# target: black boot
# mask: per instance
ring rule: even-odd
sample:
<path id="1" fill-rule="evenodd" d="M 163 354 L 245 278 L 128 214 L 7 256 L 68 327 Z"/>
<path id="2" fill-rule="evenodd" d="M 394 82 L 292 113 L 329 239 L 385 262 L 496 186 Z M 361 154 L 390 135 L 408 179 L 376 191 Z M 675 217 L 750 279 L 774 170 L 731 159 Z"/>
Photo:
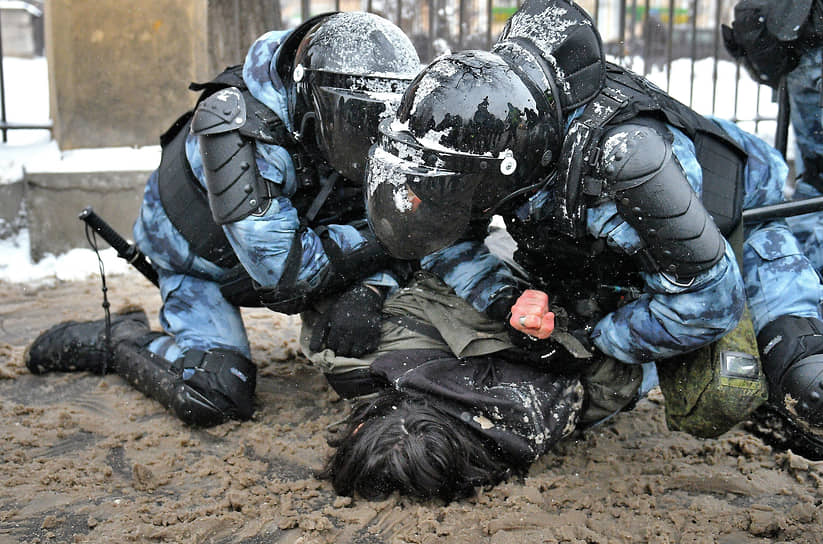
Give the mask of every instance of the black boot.
<path id="1" fill-rule="evenodd" d="M 54 371 L 90 371 L 98 374 L 106 371 L 106 363 L 110 359 L 105 340 L 105 318 L 96 321 L 86 322 L 69 321 L 58 324 L 43 333 L 29 345 L 24 356 L 27 367 L 34 375 Z M 141 337 L 150 331 L 145 312 L 141 309 L 131 309 L 111 316 L 111 344 L 112 348 L 123 339 Z"/>
<path id="2" fill-rule="evenodd" d="M 814 461 L 823 461 L 823 429 L 811 427 L 794 416 L 789 415 L 784 411 L 778 410 L 772 403 L 768 402 L 760 406 L 743 426 L 749 431 L 760 438 L 767 444 L 779 450 L 786 450 L 790 449 L 795 453 Z"/>
<path id="3" fill-rule="evenodd" d="M 212 426 L 231 419 L 247 420 L 253 415 L 253 398 L 256 382 L 256 367 L 248 358 L 234 351 L 218 349 L 207 352 L 192 350 L 173 363 L 147 350 L 148 345 L 164 333 L 151 331 L 145 313 L 139 309 L 111 316 L 111 352 L 108 356 L 105 340 L 105 320 L 90 322 L 66 322 L 55 326 L 40 335 L 28 348 L 25 356 L 26 364 L 32 373 L 39 374 L 51 371 L 86 370 L 101 374 L 110 360 L 111 366 L 108 370 L 119 375 L 140 392 L 158 401 L 186 423 L 199 426 Z"/>
<path id="4" fill-rule="evenodd" d="M 762 356 L 763 368 L 769 384 L 769 404 L 778 412 L 797 417 L 810 426 L 823 429 L 823 322 L 815 318 L 788 316 L 781 316 L 764 327 L 758 335 L 758 346 Z"/>

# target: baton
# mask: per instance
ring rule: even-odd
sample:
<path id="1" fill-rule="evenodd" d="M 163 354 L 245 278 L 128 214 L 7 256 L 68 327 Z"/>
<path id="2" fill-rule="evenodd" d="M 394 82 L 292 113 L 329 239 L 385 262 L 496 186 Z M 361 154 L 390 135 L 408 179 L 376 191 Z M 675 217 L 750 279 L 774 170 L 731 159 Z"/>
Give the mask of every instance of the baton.
<path id="1" fill-rule="evenodd" d="M 744 221 L 749 221 L 790 217 L 823 210 L 823 197 L 814 197 L 811 198 L 787 202 L 743 210 L 742 217 Z"/>
<path id="2" fill-rule="evenodd" d="M 137 269 L 143 276 L 156 286 L 158 286 L 158 278 L 156 270 L 152 267 L 145 255 L 133 244 L 130 243 L 116 232 L 109 224 L 93 211 L 92 207 L 88 206 L 79 214 L 78 218 L 84 222 L 96 232 L 112 247 L 117 251 L 118 257 L 122 258 Z"/>
<path id="3" fill-rule="evenodd" d="M 774 147 L 780 152 L 785 160 L 787 153 L 788 129 L 789 129 L 791 108 L 789 99 L 786 79 L 785 76 L 780 79 L 779 85 L 776 91 L 776 101 L 778 104 L 777 122 Z"/>

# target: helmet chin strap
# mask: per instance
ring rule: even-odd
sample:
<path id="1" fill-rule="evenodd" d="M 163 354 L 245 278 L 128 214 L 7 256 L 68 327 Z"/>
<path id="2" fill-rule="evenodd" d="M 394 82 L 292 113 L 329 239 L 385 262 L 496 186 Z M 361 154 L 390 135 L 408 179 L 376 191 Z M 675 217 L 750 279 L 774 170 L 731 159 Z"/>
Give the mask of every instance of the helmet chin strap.
<path id="1" fill-rule="evenodd" d="M 310 111 L 305 113 L 302 117 L 300 122 L 299 129 L 293 133 L 294 140 L 300 143 L 305 143 L 304 138 L 310 123 L 313 127 L 316 121 L 316 114 L 312 111 Z"/>
<path id="2" fill-rule="evenodd" d="M 557 174 L 556 170 L 552 170 L 545 178 L 540 179 L 537 183 L 524 187 L 513 192 L 503 198 L 496 204 L 494 206 L 483 211 L 482 215 L 485 217 L 489 217 L 493 215 L 507 203 L 521 196 L 531 192 L 533 194 L 554 184 Z"/>

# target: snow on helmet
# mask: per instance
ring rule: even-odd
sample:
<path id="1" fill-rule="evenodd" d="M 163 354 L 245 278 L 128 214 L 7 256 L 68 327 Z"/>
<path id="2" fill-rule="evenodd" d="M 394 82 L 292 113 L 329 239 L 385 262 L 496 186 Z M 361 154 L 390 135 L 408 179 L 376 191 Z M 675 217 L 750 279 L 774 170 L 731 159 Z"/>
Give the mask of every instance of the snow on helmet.
<path id="1" fill-rule="evenodd" d="M 366 182 L 367 210 L 373 231 L 392 254 L 400 258 L 419 258 L 456 241 L 466 230 L 472 218 L 484 217 L 551 182 L 563 139 L 566 115 L 598 94 L 606 77 L 601 39 L 588 13 L 566 0 L 527 0 L 509 21 L 491 52 L 469 51 L 438 58 L 416 77 L 405 93 L 394 121 L 381 123 L 378 143 L 370 153 Z"/>
<path id="2" fill-rule="evenodd" d="M 379 120 L 392 114 L 404 90 L 420 69 L 420 61 L 414 46 L 401 29 L 382 17 L 365 12 L 341 12 L 316 17 L 296 29 L 292 42 L 285 42 L 282 57 L 290 57 L 287 47 L 294 50 L 292 65 L 279 69 L 295 85 L 290 101 L 290 113 L 296 131 L 295 135 L 345 177 L 358 183 L 362 181 L 368 149 L 375 141 Z"/>
<path id="3" fill-rule="evenodd" d="M 421 72 L 404 94 L 395 119 L 381 122 L 378 143 L 370 152 L 366 182 L 367 210 L 373 230 L 391 253 L 399 258 L 419 258 L 456 240 L 465 230 L 472 218 L 490 214 L 502 202 L 538 181 L 553 163 L 561 143 L 558 106 L 550 88 L 521 67 L 524 51 L 507 50 L 498 53 L 466 51 L 439 58 Z"/>

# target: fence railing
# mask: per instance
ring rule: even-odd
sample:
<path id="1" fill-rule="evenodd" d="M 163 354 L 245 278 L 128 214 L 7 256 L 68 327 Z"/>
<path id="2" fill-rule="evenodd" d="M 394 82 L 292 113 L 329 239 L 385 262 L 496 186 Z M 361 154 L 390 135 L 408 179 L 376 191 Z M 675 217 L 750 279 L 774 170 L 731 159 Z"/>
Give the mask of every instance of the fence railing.
<path id="1" fill-rule="evenodd" d="M 733 61 L 722 43 L 720 24 L 729 24 L 736 0 L 578 0 L 578 4 L 591 14 L 603 38 L 605 48 L 610 59 L 648 77 L 666 91 L 703 114 L 721 116 L 747 125 L 747 129 L 768 137 L 777 116 L 777 107 L 769 88 L 758 85 Z M 428 62 L 441 51 L 475 48 L 488 49 L 496 38 L 508 18 L 522 2 L 515 0 L 283 0 L 280 5 L 285 25 L 295 25 L 306 16 L 333 10 L 352 10 L 363 9 L 377 13 L 395 22 L 410 36 L 423 60 Z M 761 124 L 772 123 L 763 135 Z"/>
<path id="2" fill-rule="evenodd" d="M 45 123 L 28 123 L 24 122 L 20 123 L 16 122 L 14 123 L 8 121 L 6 106 L 6 95 L 5 74 L 2 59 L 5 59 L 3 48 L 2 13 L 2 9 L 0 9 L 0 133 L 3 143 L 8 142 L 8 134 L 9 130 L 29 129 L 40 129 L 52 131 L 53 125 L 51 122 Z"/>

